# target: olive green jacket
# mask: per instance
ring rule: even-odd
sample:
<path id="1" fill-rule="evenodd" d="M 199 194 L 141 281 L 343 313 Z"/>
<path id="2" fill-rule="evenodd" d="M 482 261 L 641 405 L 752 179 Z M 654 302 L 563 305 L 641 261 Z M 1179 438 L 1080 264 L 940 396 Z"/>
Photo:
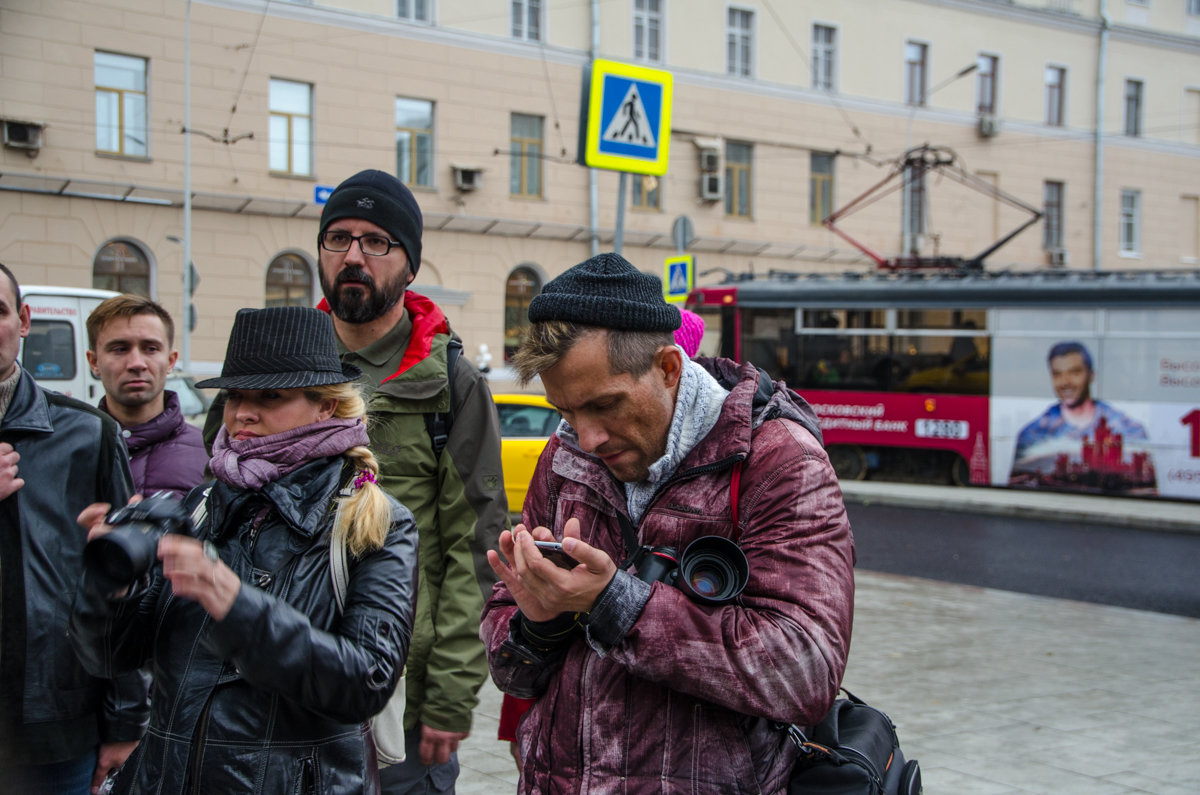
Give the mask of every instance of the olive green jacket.
<path id="1" fill-rule="evenodd" d="M 368 401 L 370 447 L 380 462 L 380 486 L 413 512 L 419 529 L 419 576 L 416 620 L 406 670 L 407 703 L 405 726 L 410 729 L 421 723 L 445 731 L 468 732 L 479 689 L 489 673 L 478 627 L 484 601 L 491 593 L 494 575 L 486 559 L 486 550 L 498 548 L 498 535 L 509 523 L 502 477 L 499 421 L 486 379 L 463 356 L 458 357 L 451 397 L 447 376 L 446 349 L 452 334 L 441 310 L 431 300 L 410 291 L 404 297 L 410 331 L 399 369 L 377 386 Z M 425 414 L 448 411 L 454 399 L 453 422 L 440 460 L 435 460 Z M 344 351 L 343 360 L 362 365 L 357 353 Z"/>

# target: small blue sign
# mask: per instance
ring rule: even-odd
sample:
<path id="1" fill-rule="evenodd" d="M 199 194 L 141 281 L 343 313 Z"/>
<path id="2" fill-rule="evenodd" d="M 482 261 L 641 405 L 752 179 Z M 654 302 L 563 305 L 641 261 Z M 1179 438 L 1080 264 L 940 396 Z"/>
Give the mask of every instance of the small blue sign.
<path id="1" fill-rule="evenodd" d="M 334 189 L 334 186 L 316 185 L 314 188 L 314 203 L 320 205 L 325 205 Z"/>

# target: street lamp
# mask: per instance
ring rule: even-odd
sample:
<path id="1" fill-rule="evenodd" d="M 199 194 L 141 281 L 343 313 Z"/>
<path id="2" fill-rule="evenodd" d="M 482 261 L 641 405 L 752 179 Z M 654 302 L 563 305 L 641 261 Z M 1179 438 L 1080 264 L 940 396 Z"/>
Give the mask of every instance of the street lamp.
<path id="1" fill-rule="evenodd" d="M 912 228 L 913 213 L 912 200 L 910 191 L 911 177 L 909 168 L 906 164 L 903 180 L 902 201 L 902 252 L 905 257 L 913 253 L 914 232 Z M 938 91 L 952 83 L 976 71 L 980 63 L 976 60 L 940 82 L 925 93 L 922 102 L 926 101 Z M 916 111 L 922 105 L 914 104 L 910 110 L 906 126 L 906 139 L 903 157 L 907 159 L 909 153 L 912 147 L 911 140 L 911 130 Z"/>

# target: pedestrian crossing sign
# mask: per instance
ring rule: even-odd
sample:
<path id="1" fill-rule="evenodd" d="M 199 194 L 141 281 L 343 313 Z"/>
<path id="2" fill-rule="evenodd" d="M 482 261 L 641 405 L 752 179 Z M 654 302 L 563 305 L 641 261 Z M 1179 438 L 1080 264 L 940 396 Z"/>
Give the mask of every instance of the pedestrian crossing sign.
<path id="1" fill-rule="evenodd" d="M 668 71 L 600 59 L 593 61 L 589 96 L 584 161 L 589 166 L 640 174 L 660 176 L 667 172 L 672 94 L 672 75 Z"/>
<path id="2" fill-rule="evenodd" d="M 694 281 L 694 264 L 693 257 L 689 255 L 666 258 L 664 268 L 664 297 L 668 302 L 681 303 L 685 301 L 693 289 Z"/>

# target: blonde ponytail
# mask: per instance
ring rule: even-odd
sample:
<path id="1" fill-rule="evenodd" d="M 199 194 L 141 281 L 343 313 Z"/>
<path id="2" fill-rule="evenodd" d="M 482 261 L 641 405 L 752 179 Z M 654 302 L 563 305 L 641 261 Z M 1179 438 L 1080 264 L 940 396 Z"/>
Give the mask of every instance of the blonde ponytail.
<path id="1" fill-rule="evenodd" d="M 356 473 L 350 484 L 351 494 L 338 498 L 340 519 L 332 531 L 344 536 L 350 553 L 357 556 L 382 547 L 391 525 L 391 504 L 385 493 L 376 483 L 379 473 L 379 462 L 366 446 L 356 446 L 343 454 L 354 466 Z M 342 419 L 366 419 L 366 409 L 359 387 L 352 382 L 313 387 L 305 389 L 310 399 L 317 401 L 329 398 L 338 401 L 333 416 Z"/>

